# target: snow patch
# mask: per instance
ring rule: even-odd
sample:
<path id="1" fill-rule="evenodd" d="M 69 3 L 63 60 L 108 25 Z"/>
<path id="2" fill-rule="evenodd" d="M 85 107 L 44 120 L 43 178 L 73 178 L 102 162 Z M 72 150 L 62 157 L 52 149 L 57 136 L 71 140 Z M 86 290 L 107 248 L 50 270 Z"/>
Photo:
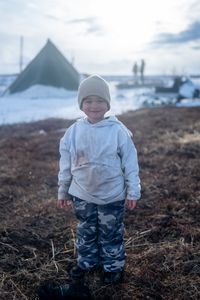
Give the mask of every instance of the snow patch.
<path id="1" fill-rule="evenodd" d="M 37 121 L 49 118 L 56 118 L 75 119 L 85 115 L 79 108 L 77 101 L 77 91 L 68 91 L 62 88 L 58 88 L 39 85 L 35 85 L 23 92 L 2 97 L 0 97 L 0 124 L 12 124 L 16 123 Z M 200 106 L 200 99 L 184 99 L 176 104 L 176 96 L 172 95 L 156 95 L 153 88 L 139 88 L 125 89 L 121 90 L 116 88 L 116 83 L 123 82 L 124 78 L 122 75 L 121 78 L 109 81 L 112 99 L 111 102 L 111 110 L 105 115 L 115 115 L 124 113 L 130 110 L 135 110 L 142 107 L 153 107 L 169 105 L 184 106 Z"/>

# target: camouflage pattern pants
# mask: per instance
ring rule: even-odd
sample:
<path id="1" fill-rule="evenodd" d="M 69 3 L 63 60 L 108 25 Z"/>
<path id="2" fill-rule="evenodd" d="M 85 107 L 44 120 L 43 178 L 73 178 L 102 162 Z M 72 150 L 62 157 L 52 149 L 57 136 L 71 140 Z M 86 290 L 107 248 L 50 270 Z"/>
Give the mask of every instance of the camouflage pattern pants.
<path id="1" fill-rule="evenodd" d="M 76 239 L 76 246 L 78 254 L 77 263 L 83 269 L 90 269 L 96 266 L 102 266 L 105 272 L 113 272 L 122 271 L 124 267 L 125 261 L 124 237 L 124 226 L 123 222 L 124 208 L 124 201 L 120 201 L 104 205 L 97 205 L 93 203 L 88 203 L 85 201 L 75 197 L 73 199 L 73 203 L 76 216 L 79 221 L 77 228 Z"/>

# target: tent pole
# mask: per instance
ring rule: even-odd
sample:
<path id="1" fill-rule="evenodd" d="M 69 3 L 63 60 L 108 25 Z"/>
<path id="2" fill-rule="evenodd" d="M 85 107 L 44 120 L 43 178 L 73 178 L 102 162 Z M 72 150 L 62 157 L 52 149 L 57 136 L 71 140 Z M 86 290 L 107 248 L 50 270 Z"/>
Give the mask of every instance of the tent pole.
<path id="1" fill-rule="evenodd" d="M 19 67 L 19 73 L 21 73 L 23 68 L 23 45 L 24 41 L 23 40 L 23 36 L 20 36 L 20 52 Z"/>

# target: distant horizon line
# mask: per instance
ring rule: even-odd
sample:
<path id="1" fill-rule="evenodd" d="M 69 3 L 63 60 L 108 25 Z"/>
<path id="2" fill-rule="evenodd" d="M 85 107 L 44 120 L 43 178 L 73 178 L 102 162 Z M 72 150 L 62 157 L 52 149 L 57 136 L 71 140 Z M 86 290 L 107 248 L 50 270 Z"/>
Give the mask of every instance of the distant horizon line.
<path id="1" fill-rule="evenodd" d="M 183 76 L 188 76 L 184 74 L 180 75 L 181 74 L 147 74 L 143 76 L 146 77 L 155 77 L 159 76 L 166 77 Z M 101 74 L 97 72 L 99 74 L 103 77 L 133 77 L 133 75 L 131 74 Z M 11 76 L 17 76 L 21 73 L 0 73 L 0 76 L 4 77 Z M 200 77 L 200 73 L 195 73 L 187 75 L 194 78 L 198 78 Z M 80 75 L 85 75 L 83 76 L 94 74 L 92 73 L 88 73 L 82 72 L 84 73 L 80 73 Z"/>

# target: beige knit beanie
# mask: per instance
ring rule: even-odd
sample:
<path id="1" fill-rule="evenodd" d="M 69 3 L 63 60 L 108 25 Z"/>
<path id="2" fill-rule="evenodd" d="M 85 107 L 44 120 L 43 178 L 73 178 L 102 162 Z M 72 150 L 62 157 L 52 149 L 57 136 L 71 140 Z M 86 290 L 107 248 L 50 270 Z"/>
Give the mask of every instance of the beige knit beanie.
<path id="1" fill-rule="evenodd" d="M 110 109 L 110 103 L 111 99 L 110 95 L 109 86 L 107 82 L 104 79 L 98 75 L 92 75 L 87 78 L 83 80 L 80 84 L 78 91 L 78 103 L 81 110 L 82 106 L 83 99 L 89 96 L 98 96 L 102 98 L 106 101 L 108 105 L 108 109 Z"/>

